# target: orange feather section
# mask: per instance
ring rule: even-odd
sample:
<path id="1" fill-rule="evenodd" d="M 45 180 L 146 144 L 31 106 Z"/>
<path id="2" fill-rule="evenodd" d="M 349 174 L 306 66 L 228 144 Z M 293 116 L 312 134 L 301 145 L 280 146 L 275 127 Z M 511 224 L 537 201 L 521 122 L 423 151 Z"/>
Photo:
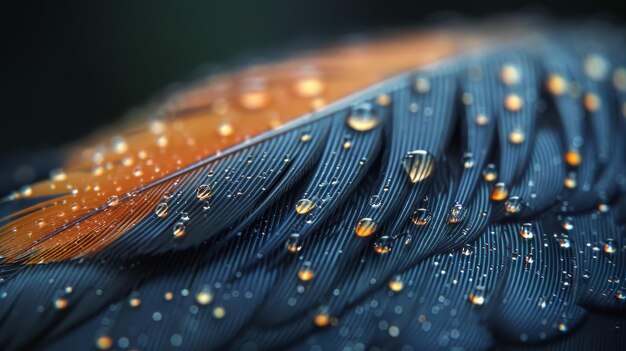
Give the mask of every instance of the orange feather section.
<path id="1" fill-rule="evenodd" d="M 80 257 L 100 251 L 147 216 L 151 215 L 162 198 L 175 191 L 179 182 L 187 174 L 180 170 L 208 157 L 218 154 L 251 138 L 278 127 L 312 111 L 319 110 L 339 99 L 395 74 L 429 63 L 479 44 L 481 40 L 465 34 L 461 40 L 456 33 L 441 31 L 423 32 L 337 47 L 273 64 L 252 67 L 232 74 L 209 78 L 170 96 L 163 104 L 146 114 L 149 122 L 133 124 L 115 134 L 100 136 L 87 147 L 77 149 L 69 158 L 63 171 L 54 172 L 49 180 L 28 187 L 10 197 L 8 201 L 22 198 L 53 197 L 32 207 L 9 216 L 9 223 L 0 229 L 0 255 L 6 262 L 31 263 L 58 261 Z"/>

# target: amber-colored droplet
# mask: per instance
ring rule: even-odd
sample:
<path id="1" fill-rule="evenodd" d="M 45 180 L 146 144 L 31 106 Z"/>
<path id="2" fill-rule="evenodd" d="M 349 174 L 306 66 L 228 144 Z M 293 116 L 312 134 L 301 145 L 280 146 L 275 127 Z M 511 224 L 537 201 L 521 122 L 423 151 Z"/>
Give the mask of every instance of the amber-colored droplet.
<path id="1" fill-rule="evenodd" d="M 382 94 L 378 96 L 376 100 L 377 104 L 381 106 L 386 106 L 390 104 L 391 100 L 390 96 L 386 94 Z"/>
<path id="2" fill-rule="evenodd" d="M 451 224 L 455 224 L 459 223 L 464 219 L 466 211 L 464 207 L 461 203 L 456 202 L 456 203 L 451 206 L 450 211 L 448 218 L 448 223 Z"/>
<path id="3" fill-rule="evenodd" d="M 54 305 L 56 309 L 65 309 L 69 304 L 68 300 L 64 298 L 59 298 L 54 301 Z"/>
<path id="4" fill-rule="evenodd" d="M 315 314 L 314 321 L 315 325 L 319 327 L 326 327 L 329 325 L 330 321 L 330 317 L 327 313 L 323 312 L 322 312 Z"/>
<path id="5" fill-rule="evenodd" d="M 501 182 L 500 183 L 496 183 L 496 184 L 492 190 L 491 195 L 491 199 L 494 201 L 501 201 L 505 200 L 508 196 L 508 190 L 505 184 Z"/>
<path id="6" fill-rule="evenodd" d="M 571 176 L 567 176 L 564 180 L 564 186 L 569 189 L 573 189 L 576 188 L 577 184 L 575 177 Z"/>
<path id="7" fill-rule="evenodd" d="M 310 281 L 314 278 L 315 274 L 315 272 L 309 267 L 304 267 L 299 270 L 297 275 L 299 280 L 306 282 Z"/>
<path id="8" fill-rule="evenodd" d="M 546 81 L 546 87 L 549 92 L 554 95 L 559 96 L 563 94 L 567 91 L 568 87 L 567 81 L 560 75 L 556 74 L 551 74 Z"/>
<path id="9" fill-rule="evenodd" d="M 269 102 L 269 98 L 268 94 L 264 91 L 249 91 L 243 93 L 239 98 L 240 104 L 245 108 L 251 110 L 257 110 L 265 107 Z"/>
<path id="10" fill-rule="evenodd" d="M 475 123 L 480 126 L 484 126 L 488 124 L 489 122 L 489 121 L 488 117 L 484 114 L 478 114 L 475 118 Z"/>
<path id="11" fill-rule="evenodd" d="M 388 285 L 390 290 L 394 292 L 399 292 L 403 290 L 404 286 L 404 284 L 400 276 L 396 276 L 395 278 L 390 281 L 389 281 Z"/>
<path id="12" fill-rule="evenodd" d="M 213 317 L 217 319 L 221 319 L 225 317 L 226 311 L 224 307 L 218 306 L 213 309 Z"/>
<path id="13" fill-rule="evenodd" d="M 520 96 L 519 96 L 515 94 L 511 94 L 506 97 L 504 102 L 505 108 L 511 111 L 519 111 L 523 106 L 523 101 Z"/>
<path id="14" fill-rule="evenodd" d="M 506 65 L 504 66 L 503 66 L 500 72 L 500 78 L 503 83 L 507 85 L 514 85 L 519 83 L 521 79 L 521 75 L 519 70 L 516 66 L 512 65 Z"/>
<path id="15" fill-rule="evenodd" d="M 367 237 L 371 235 L 376 231 L 377 227 L 374 221 L 370 218 L 361 218 L 357 223 L 355 227 L 355 232 L 358 236 L 363 237 Z"/>
<path id="16" fill-rule="evenodd" d="M 96 340 L 96 345 L 98 349 L 102 350 L 106 350 L 110 349 L 113 345 L 113 341 L 111 337 L 107 335 L 101 335 L 103 336 L 99 336 Z"/>
<path id="17" fill-rule="evenodd" d="M 509 133 L 508 137 L 510 142 L 514 144 L 520 144 L 524 142 L 525 140 L 525 135 L 522 130 L 518 129 L 515 129 Z"/>
<path id="18" fill-rule="evenodd" d="M 213 300 L 213 296 L 212 292 L 208 289 L 205 288 L 200 291 L 196 294 L 196 301 L 201 305 L 206 305 L 210 304 Z"/>
<path id="19" fill-rule="evenodd" d="M 391 252 L 393 245 L 393 239 L 386 235 L 384 235 L 377 239 L 374 244 L 374 251 L 379 254 L 386 254 L 390 252 Z"/>
<path id="20" fill-rule="evenodd" d="M 580 153 L 576 150 L 568 150 L 565 155 L 565 159 L 566 163 L 570 166 L 575 167 L 579 166 L 581 162 L 581 157 Z"/>
<path id="21" fill-rule="evenodd" d="M 130 299 L 129 300 L 129 305 L 132 307 L 137 307 L 141 305 L 141 300 L 139 298 L 135 297 L 134 297 Z"/>
<path id="22" fill-rule="evenodd" d="M 495 164 L 488 164 L 484 170 L 483 171 L 483 176 L 484 180 L 488 182 L 492 182 L 496 180 L 498 175 Z"/>
<path id="23" fill-rule="evenodd" d="M 478 288 L 473 291 L 469 293 L 468 298 L 471 303 L 475 305 L 480 306 L 484 304 L 486 300 L 485 298 L 485 294 L 484 289 L 480 289 Z"/>
<path id="24" fill-rule="evenodd" d="M 316 206 L 315 202 L 309 199 L 301 199 L 299 200 L 298 200 L 295 206 L 296 211 L 297 213 L 302 215 L 307 214 L 313 210 Z"/>
<path id="25" fill-rule="evenodd" d="M 234 127 L 229 123 L 222 123 L 218 128 L 218 134 L 223 137 L 227 137 L 232 135 L 234 132 Z"/>
<path id="26" fill-rule="evenodd" d="M 304 78 L 300 79 L 296 82 L 294 87 L 296 92 L 299 96 L 309 98 L 317 96 L 321 94 L 324 89 L 324 85 L 322 81 L 318 78 L 313 77 Z"/>
<path id="27" fill-rule="evenodd" d="M 175 238 L 180 238 L 184 236 L 186 231 L 184 223 L 178 222 L 174 225 L 173 230 L 173 234 Z"/>
<path id="28" fill-rule="evenodd" d="M 380 121 L 379 121 L 378 117 L 373 114 L 372 108 L 369 103 L 364 103 L 354 108 L 351 112 L 346 121 L 347 125 L 354 130 L 361 132 L 369 131 L 377 127 Z"/>
<path id="29" fill-rule="evenodd" d="M 596 94 L 592 93 L 586 93 L 584 97 L 584 105 L 586 109 L 590 112 L 596 112 L 600 107 L 600 100 L 598 96 Z"/>
<path id="30" fill-rule="evenodd" d="M 170 301 L 172 300 L 174 296 L 172 292 L 166 292 L 164 295 L 165 300 Z"/>
<path id="31" fill-rule="evenodd" d="M 432 154 L 424 150 L 409 151 L 403 158 L 402 164 L 412 184 L 413 183 L 418 183 L 430 177 L 434 170 L 435 166 L 435 159 Z"/>
<path id="32" fill-rule="evenodd" d="M 300 234 L 296 233 L 292 233 L 288 239 L 285 245 L 288 251 L 294 253 L 299 252 L 302 248 L 302 241 L 300 237 Z"/>

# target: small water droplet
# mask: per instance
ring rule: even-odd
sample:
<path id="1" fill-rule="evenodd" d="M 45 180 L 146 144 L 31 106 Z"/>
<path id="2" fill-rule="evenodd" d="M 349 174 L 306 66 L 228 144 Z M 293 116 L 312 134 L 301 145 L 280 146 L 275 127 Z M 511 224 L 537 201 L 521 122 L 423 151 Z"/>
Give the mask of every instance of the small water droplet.
<path id="1" fill-rule="evenodd" d="M 513 196 L 506 200 L 504 207 L 505 211 L 509 214 L 516 214 L 520 212 L 522 208 L 523 202 L 524 201 L 520 198 L 516 196 Z"/>
<path id="2" fill-rule="evenodd" d="M 465 152 L 463 156 L 463 165 L 465 169 L 469 169 L 474 167 L 474 161 L 473 154 L 469 152 Z"/>
<path id="3" fill-rule="evenodd" d="M 382 202 L 381 197 L 378 195 L 374 195 L 370 197 L 369 203 L 372 208 L 378 208 L 381 206 Z"/>
<path id="4" fill-rule="evenodd" d="M 491 195 L 491 199 L 494 201 L 501 201 L 505 200 L 508 196 L 508 190 L 505 184 L 501 182 L 497 183 L 496 184 L 492 190 Z"/>
<path id="5" fill-rule="evenodd" d="M 615 296 L 615 297 L 618 301 L 624 303 L 622 302 L 626 301 L 626 293 L 621 289 L 620 289 L 616 291 Z"/>
<path id="6" fill-rule="evenodd" d="M 484 126 L 488 124 L 489 122 L 489 118 L 484 114 L 478 114 L 475 118 L 475 123 L 480 126 Z"/>
<path id="7" fill-rule="evenodd" d="M 317 96 L 321 94 L 324 89 L 324 85 L 322 81 L 318 78 L 314 77 L 308 77 L 297 80 L 294 87 L 296 92 L 299 96 L 309 98 Z"/>
<path id="8" fill-rule="evenodd" d="M 534 236 L 533 227 L 531 223 L 525 223 L 521 225 L 520 236 L 525 239 L 532 239 Z"/>
<path id="9" fill-rule="evenodd" d="M 292 233 L 289 237 L 285 244 L 286 249 L 290 252 L 295 253 L 301 251 L 302 247 L 302 242 L 300 236 L 300 234 L 296 233 Z"/>
<path id="10" fill-rule="evenodd" d="M 307 214 L 310 212 L 317 206 L 315 202 L 309 199 L 302 199 L 298 200 L 295 206 L 296 212 L 299 214 Z"/>
<path id="11" fill-rule="evenodd" d="M 399 292 L 403 290 L 404 286 L 404 284 L 402 280 L 400 275 L 398 275 L 393 278 L 393 279 L 389 281 L 388 285 L 390 290 L 394 292 Z"/>
<path id="12" fill-rule="evenodd" d="M 311 134 L 307 133 L 302 133 L 300 137 L 300 141 L 304 143 L 309 142 L 312 138 Z"/>
<path id="13" fill-rule="evenodd" d="M 516 66 L 509 64 L 503 66 L 500 72 L 500 78 L 503 83 L 507 85 L 514 85 L 519 83 L 521 79 L 521 74 L 519 70 Z"/>
<path id="14" fill-rule="evenodd" d="M 50 171 L 50 179 L 56 182 L 65 181 L 67 178 L 67 174 L 61 169 L 54 169 Z"/>
<path id="15" fill-rule="evenodd" d="M 479 306 L 483 305 L 486 301 L 485 292 L 484 288 L 480 287 L 476 287 L 473 291 L 469 293 L 468 298 L 471 303 L 475 305 Z"/>
<path id="16" fill-rule="evenodd" d="M 429 223 L 429 222 L 431 218 L 431 214 L 429 210 L 425 208 L 420 208 L 415 211 L 411 214 L 411 219 L 414 224 L 418 226 L 423 226 Z"/>
<path id="17" fill-rule="evenodd" d="M 508 138 L 511 143 L 516 144 L 520 144 L 524 142 L 525 140 L 525 135 L 521 129 L 517 128 L 515 128 L 509 133 Z"/>
<path id="18" fill-rule="evenodd" d="M 201 305 L 206 305 L 210 304 L 213 300 L 213 294 L 210 288 L 206 287 L 205 287 L 196 294 L 196 301 Z"/>
<path id="19" fill-rule="evenodd" d="M 523 106 L 523 101 L 520 96 L 519 96 L 515 94 L 510 94 L 505 98 L 504 105 L 507 110 L 512 111 L 519 111 Z"/>
<path id="20" fill-rule="evenodd" d="M 488 182 L 492 182 L 496 180 L 498 175 L 495 164 L 488 164 L 482 173 L 483 175 L 484 180 Z"/>
<path id="21" fill-rule="evenodd" d="M 461 222 L 464 218 L 466 213 L 466 209 L 464 207 L 461 203 L 456 202 L 456 203 L 451 206 L 448 221 L 449 224 L 456 224 Z"/>
<path id="22" fill-rule="evenodd" d="M 245 92 L 240 95 L 239 100 L 240 104 L 245 108 L 251 110 L 258 110 L 263 108 L 269 104 L 269 95 L 263 90 L 251 90 Z"/>
<path id="23" fill-rule="evenodd" d="M 221 319 L 225 317 L 226 312 L 225 308 L 221 306 L 218 306 L 214 308 L 212 313 L 214 318 L 219 319 Z"/>
<path id="24" fill-rule="evenodd" d="M 116 206 L 119 202 L 119 197 L 116 195 L 111 195 L 107 200 L 106 204 L 110 207 Z"/>
<path id="25" fill-rule="evenodd" d="M 385 94 L 382 94 L 378 96 L 376 100 L 377 104 L 381 106 L 388 106 L 391 101 L 391 99 L 389 95 Z"/>
<path id="26" fill-rule="evenodd" d="M 63 298 L 57 298 L 54 302 L 54 307 L 59 310 L 64 309 L 69 305 L 69 303 L 67 299 Z"/>
<path id="27" fill-rule="evenodd" d="M 314 324 L 318 327 L 322 328 L 327 327 L 330 323 L 330 317 L 327 311 L 327 308 L 320 308 L 320 309 L 316 314 L 314 317 Z"/>
<path id="28" fill-rule="evenodd" d="M 568 87 L 568 83 L 561 75 L 555 74 L 551 74 L 548 78 L 546 82 L 546 87 L 549 92 L 554 95 L 557 96 L 563 95 L 567 91 Z"/>
<path id="29" fill-rule="evenodd" d="M 155 213 L 157 216 L 162 218 L 167 216 L 169 212 L 169 207 L 167 203 L 163 202 L 160 202 L 155 209 Z"/>
<path id="30" fill-rule="evenodd" d="M 223 123 L 219 125 L 218 130 L 218 134 L 223 137 L 227 137 L 232 135 L 234 132 L 234 127 L 229 123 Z"/>
<path id="31" fill-rule="evenodd" d="M 379 254 L 385 254 L 390 253 L 393 247 L 393 240 L 390 236 L 384 235 L 377 239 L 374 244 L 374 251 Z"/>
<path id="32" fill-rule="evenodd" d="M 604 252 L 608 254 L 614 254 L 616 251 L 617 253 L 617 246 L 614 240 L 612 239 L 607 239 L 603 247 Z"/>
<path id="33" fill-rule="evenodd" d="M 211 198 L 213 194 L 210 186 L 206 184 L 201 184 L 203 185 L 199 185 L 196 189 L 196 197 L 201 201 L 205 201 Z"/>
<path id="34" fill-rule="evenodd" d="M 299 270 L 297 275 L 299 280 L 306 282 L 310 281 L 314 278 L 315 274 L 315 272 L 307 265 L 306 265 Z"/>
<path id="35" fill-rule="evenodd" d="M 409 177 L 411 183 L 418 183 L 430 177 L 434 171 L 435 165 L 435 160 L 431 153 L 424 150 L 417 150 L 406 153 L 402 160 L 402 164 Z"/>
<path id="36" fill-rule="evenodd" d="M 113 345 L 113 341 L 111 337 L 107 335 L 100 335 L 96 340 L 96 345 L 98 349 L 102 350 L 106 350 L 110 349 Z"/>
<path id="37" fill-rule="evenodd" d="M 600 107 L 600 100 L 598 96 L 594 93 L 589 92 L 585 94 L 583 100 L 585 108 L 590 112 L 596 112 Z"/>
<path id="38" fill-rule="evenodd" d="M 575 167 L 579 166 L 581 162 L 581 157 L 580 153 L 576 150 L 568 150 L 565 155 L 565 159 L 566 163 L 570 166 Z"/>
<path id="39" fill-rule="evenodd" d="M 557 328 L 559 331 L 564 333 L 568 331 L 568 328 L 566 324 L 564 323 L 559 323 L 557 327 Z"/>
<path id="40" fill-rule="evenodd" d="M 431 84 L 429 79 L 424 77 L 418 77 L 415 82 L 415 90 L 419 93 L 423 94 L 429 92 L 431 88 Z"/>
<path id="41" fill-rule="evenodd" d="M 184 236 L 185 234 L 185 229 L 186 231 L 185 225 L 181 222 L 176 222 L 173 228 L 173 234 L 175 238 L 179 238 Z"/>
<path id="42" fill-rule="evenodd" d="M 565 237 L 559 237 L 561 238 L 557 238 L 557 242 L 560 247 L 564 249 L 569 249 L 571 246 L 571 242 L 569 238 Z"/>
<path id="43" fill-rule="evenodd" d="M 362 237 L 366 237 L 371 235 L 376 231 L 377 227 L 375 222 L 370 218 L 361 218 L 357 223 L 355 227 L 355 232 L 358 236 Z"/>

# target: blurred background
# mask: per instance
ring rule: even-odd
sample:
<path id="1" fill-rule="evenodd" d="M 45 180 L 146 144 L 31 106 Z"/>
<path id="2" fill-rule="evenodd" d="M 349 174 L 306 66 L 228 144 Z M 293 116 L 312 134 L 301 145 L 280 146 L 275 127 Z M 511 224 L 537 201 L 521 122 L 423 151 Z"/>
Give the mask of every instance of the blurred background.
<path id="1" fill-rule="evenodd" d="M 35 1 L 8 0 L 0 4 L 0 116 L 2 136 L 0 142 L 0 168 L 6 168 L 32 150 L 44 150 L 78 139 L 104 124 L 114 121 L 130 108 L 141 104 L 170 83 L 191 79 L 193 70 L 204 63 L 228 62 L 242 55 L 293 44 L 328 40 L 347 33 L 371 32 L 376 30 L 424 24 L 451 13 L 474 19 L 486 18 L 499 13 L 538 13 L 568 19 L 599 17 L 618 23 L 624 23 L 623 5 L 618 1 L 596 0 L 578 3 L 559 1 L 541 5 L 530 4 L 526 1 L 386 1 L 354 0 L 344 1 L 272 0 L 234 0 L 186 2 L 161 0 L 141 1 Z"/>

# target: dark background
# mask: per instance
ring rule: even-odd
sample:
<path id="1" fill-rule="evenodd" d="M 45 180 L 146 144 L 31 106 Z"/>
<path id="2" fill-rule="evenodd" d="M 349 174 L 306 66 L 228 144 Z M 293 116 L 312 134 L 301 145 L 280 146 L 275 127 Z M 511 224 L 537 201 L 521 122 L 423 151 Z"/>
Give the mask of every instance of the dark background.
<path id="1" fill-rule="evenodd" d="M 603 16 L 614 22 L 623 23 L 624 15 L 620 1 L 590 1 L 578 4 L 566 0 L 545 5 L 530 5 L 525 1 L 402 1 L 346 1 L 260 0 L 250 1 L 228 0 L 196 2 L 166 1 L 82 1 L 70 2 L 54 1 L 40 2 L 9 0 L 0 5 L 0 156 L 13 154 L 19 150 L 34 150 L 52 147 L 77 139 L 98 127 L 119 118 L 127 109 L 142 103 L 173 81 L 189 79 L 194 69 L 205 62 L 228 62 L 242 54 L 314 39 L 331 39 L 341 34 L 427 23 L 438 11 L 451 10 L 471 18 L 483 18 L 499 13 L 541 12 L 559 18 L 585 18 L 591 16 Z"/>

